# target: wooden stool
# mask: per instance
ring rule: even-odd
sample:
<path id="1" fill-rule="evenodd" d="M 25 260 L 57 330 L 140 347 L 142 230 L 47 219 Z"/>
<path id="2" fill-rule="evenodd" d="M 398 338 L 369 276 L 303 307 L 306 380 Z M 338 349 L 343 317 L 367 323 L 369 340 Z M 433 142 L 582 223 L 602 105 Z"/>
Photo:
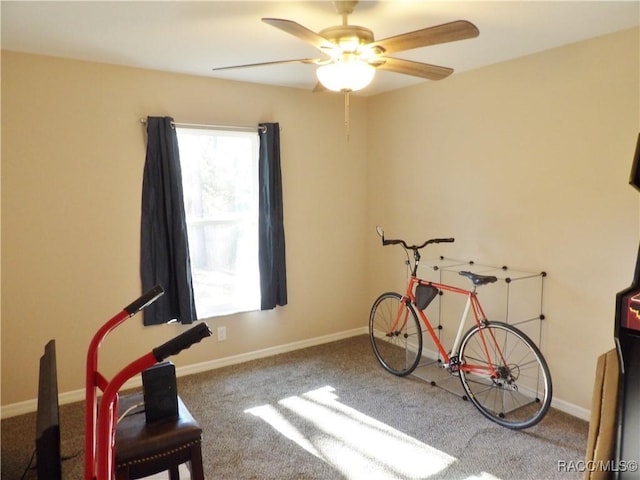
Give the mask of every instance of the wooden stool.
<path id="1" fill-rule="evenodd" d="M 178 396 L 178 418 L 146 425 L 144 411 L 140 409 L 131 411 L 116 427 L 115 444 L 115 471 L 117 480 L 133 480 L 165 471 L 170 471 L 170 480 L 180 480 L 178 469 L 180 464 L 190 462 L 191 480 L 204 480 L 201 450 L 201 440 L 202 430 Z M 143 395 L 141 393 L 121 397 L 119 401 L 119 415 L 132 406 L 143 402 Z"/>

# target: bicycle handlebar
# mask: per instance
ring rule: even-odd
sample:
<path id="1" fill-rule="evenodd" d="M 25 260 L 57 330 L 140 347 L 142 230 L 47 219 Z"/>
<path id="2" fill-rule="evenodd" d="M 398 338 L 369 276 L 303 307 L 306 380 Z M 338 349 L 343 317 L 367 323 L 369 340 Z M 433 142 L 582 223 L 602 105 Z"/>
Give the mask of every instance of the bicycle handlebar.
<path id="1" fill-rule="evenodd" d="M 204 338 L 212 335 L 211 331 L 206 323 L 202 323 L 194 327 L 168 341 L 160 346 L 153 349 L 153 354 L 159 363 L 168 357 L 177 354 L 183 350 L 188 348 L 192 345 L 199 342 Z"/>
<path id="2" fill-rule="evenodd" d="M 384 232 L 381 227 L 377 226 L 376 230 L 381 237 L 383 246 L 399 244 L 403 246 L 405 249 L 410 250 L 416 251 L 421 249 L 430 244 L 439 243 L 452 243 L 456 240 L 453 238 L 436 238 L 425 241 L 422 245 L 408 245 L 404 240 L 398 239 L 384 239 Z"/>
<path id="3" fill-rule="evenodd" d="M 453 238 L 436 238 L 425 241 L 422 245 L 409 245 L 403 240 L 397 240 L 393 239 L 389 240 L 383 238 L 382 242 L 383 246 L 398 244 L 401 244 L 405 249 L 412 250 L 417 250 L 421 249 L 430 244 L 439 243 L 452 243 L 456 240 Z"/>

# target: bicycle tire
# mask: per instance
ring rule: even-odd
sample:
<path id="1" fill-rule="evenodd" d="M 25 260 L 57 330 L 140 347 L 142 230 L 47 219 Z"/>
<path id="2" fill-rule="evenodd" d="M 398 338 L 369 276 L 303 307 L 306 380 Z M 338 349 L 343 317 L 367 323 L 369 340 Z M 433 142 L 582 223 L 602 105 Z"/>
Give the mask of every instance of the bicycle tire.
<path id="1" fill-rule="evenodd" d="M 461 364 L 460 379 L 467 396 L 484 416 L 505 427 L 517 430 L 531 427 L 541 421 L 549 409 L 552 396 L 552 384 L 550 372 L 542 353 L 530 338 L 514 326 L 501 322 L 486 322 L 481 327 L 475 326 L 465 333 L 460 347 L 459 356 Z M 465 371 L 463 367 L 472 365 L 489 366 L 483 345 L 483 339 L 480 334 L 481 330 L 495 368 L 498 370 L 499 378 L 492 378 L 486 375 Z M 502 362 L 498 349 L 502 352 Z"/>
<path id="2" fill-rule="evenodd" d="M 398 376 L 405 376 L 415 370 L 421 358 L 423 341 L 421 327 L 417 316 L 411 305 L 403 302 L 400 294 L 393 292 L 387 292 L 377 298 L 372 307 L 369 320 L 369 336 L 374 353 L 381 366 L 391 373 Z M 391 330 L 401 309 L 404 309 L 402 325 L 393 332 Z"/>

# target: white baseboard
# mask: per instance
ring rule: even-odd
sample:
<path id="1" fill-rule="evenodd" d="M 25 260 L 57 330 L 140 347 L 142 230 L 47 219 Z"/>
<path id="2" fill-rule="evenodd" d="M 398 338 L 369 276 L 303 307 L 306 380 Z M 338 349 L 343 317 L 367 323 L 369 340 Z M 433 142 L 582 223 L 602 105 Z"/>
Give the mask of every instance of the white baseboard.
<path id="1" fill-rule="evenodd" d="M 254 360 L 314 346 L 332 342 L 368 333 L 368 327 L 362 327 L 350 330 L 327 335 L 264 349 L 205 362 L 182 367 L 180 369 L 180 375 L 188 375 Z"/>
<path id="2" fill-rule="evenodd" d="M 590 410 L 580 407 L 560 399 L 552 398 L 551 407 L 586 421 L 590 421 Z"/>
<path id="3" fill-rule="evenodd" d="M 1 413 L 0 415 L 2 419 L 8 418 L 32 412 L 36 410 L 37 406 L 37 401 L 38 400 L 34 399 L 6 405 L 1 407 Z"/>
<path id="4" fill-rule="evenodd" d="M 258 359 L 340 340 L 368 333 L 367 326 L 354 329 L 277 346 L 223 358 L 176 368 L 176 375 L 180 377 Z M 0 418 L 3 419 L 37 411 L 37 399 L 33 399 L 6 405 L 0 406 Z M 85 388 L 62 393 L 58 395 L 60 405 L 83 401 L 85 397 Z M 127 381 L 123 386 L 122 390 L 142 387 L 141 379 L 139 375 Z"/>
<path id="5" fill-rule="evenodd" d="M 184 376 L 242 363 L 271 356 L 340 340 L 368 333 L 367 326 L 350 330 L 290 343 L 200 363 L 178 367 L 176 371 L 176 376 Z M 4 406 L 0 410 L 0 418 L 4 419 L 36 411 L 37 407 L 37 398 Z M 589 421 L 590 411 L 555 397 L 552 401 L 552 407 L 583 420 Z M 59 401 L 60 405 L 81 401 L 85 399 L 85 388 L 59 394 Z M 139 375 L 124 384 L 122 390 L 141 387 L 141 379 Z M 437 353 L 424 350 L 423 355 L 436 358 Z"/>

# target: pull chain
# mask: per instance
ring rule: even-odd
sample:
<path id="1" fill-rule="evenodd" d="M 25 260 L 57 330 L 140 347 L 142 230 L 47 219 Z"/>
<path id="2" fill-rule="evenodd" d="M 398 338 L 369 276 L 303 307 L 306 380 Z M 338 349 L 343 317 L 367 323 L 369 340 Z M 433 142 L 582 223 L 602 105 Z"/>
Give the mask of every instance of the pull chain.
<path id="1" fill-rule="evenodd" d="M 349 117 L 350 99 L 350 93 L 349 89 L 344 91 L 345 101 L 345 131 L 347 142 L 349 142 L 350 132 L 350 127 L 349 125 L 350 121 Z"/>

